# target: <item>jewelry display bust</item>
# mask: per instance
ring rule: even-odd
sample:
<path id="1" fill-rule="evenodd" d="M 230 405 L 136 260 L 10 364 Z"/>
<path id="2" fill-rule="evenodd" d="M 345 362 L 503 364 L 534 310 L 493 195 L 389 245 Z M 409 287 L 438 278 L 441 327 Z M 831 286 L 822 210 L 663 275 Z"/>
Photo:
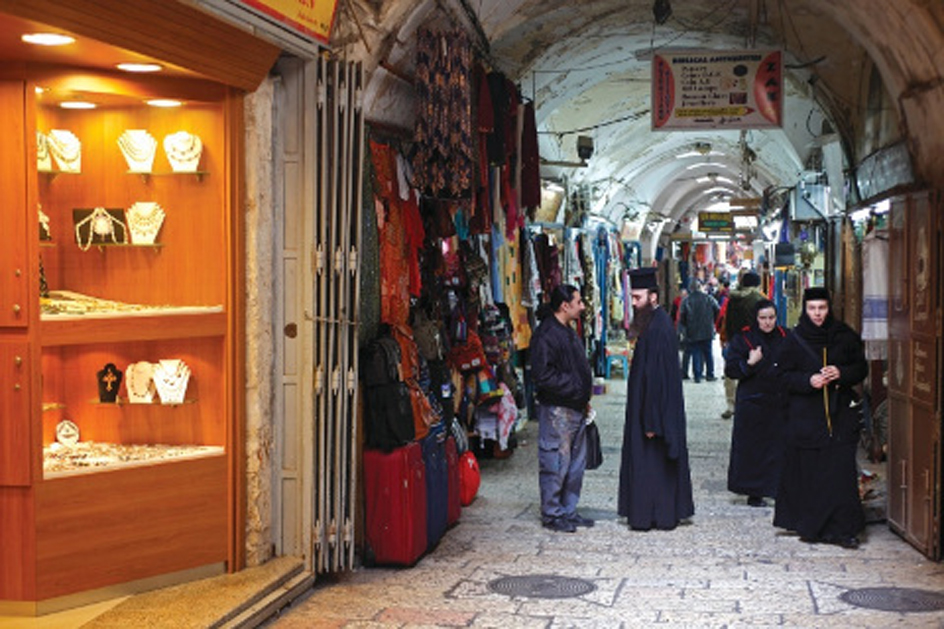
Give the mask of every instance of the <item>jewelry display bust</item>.
<path id="1" fill-rule="evenodd" d="M 156 391 L 153 379 L 153 374 L 155 365 L 146 361 L 137 362 L 129 364 L 126 370 L 125 384 L 129 402 L 133 404 L 146 404 L 153 403 Z"/>
<path id="2" fill-rule="evenodd" d="M 165 212 L 157 202 L 136 202 L 126 211 L 126 217 L 132 244 L 154 244 L 165 217 Z"/>
<path id="3" fill-rule="evenodd" d="M 103 403 L 113 403 L 117 402 L 119 388 L 123 375 L 121 371 L 117 369 L 113 363 L 107 363 L 102 370 L 97 372 L 99 401 Z"/>
<path id="4" fill-rule="evenodd" d="M 37 148 L 37 170 L 40 172 L 52 172 L 53 170 L 52 157 L 50 152 L 48 140 L 46 135 L 39 131 L 36 132 Z"/>
<path id="5" fill-rule="evenodd" d="M 162 359 L 154 366 L 153 379 L 162 404 L 183 404 L 191 372 L 189 367 L 181 359 Z"/>
<path id="6" fill-rule="evenodd" d="M 77 137 L 71 132 L 67 130 L 56 129 L 52 129 L 47 138 L 48 147 L 57 164 L 59 171 L 70 173 L 81 173 L 81 143 Z"/>
<path id="7" fill-rule="evenodd" d="M 174 172 L 197 172 L 203 147 L 200 137 L 185 131 L 180 131 L 166 136 L 163 143 L 167 158 Z"/>
<path id="8" fill-rule="evenodd" d="M 94 244 L 103 244 L 109 240 L 115 244 L 127 244 L 127 228 L 124 222 L 124 209 L 111 210 L 101 207 L 97 207 L 90 211 L 77 209 L 73 211 L 75 224 L 76 243 L 82 251 L 86 251 Z M 120 230 L 120 237 L 116 232 L 116 228 Z M 84 212 L 89 212 L 86 216 L 81 217 Z"/>
<path id="9" fill-rule="evenodd" d="M 151 173 L 157 146 L 157 140 L 144 129 L 128 129 L 122 133 L 117 142 L 122 153 L 128 165 L 130 173 Z"/>

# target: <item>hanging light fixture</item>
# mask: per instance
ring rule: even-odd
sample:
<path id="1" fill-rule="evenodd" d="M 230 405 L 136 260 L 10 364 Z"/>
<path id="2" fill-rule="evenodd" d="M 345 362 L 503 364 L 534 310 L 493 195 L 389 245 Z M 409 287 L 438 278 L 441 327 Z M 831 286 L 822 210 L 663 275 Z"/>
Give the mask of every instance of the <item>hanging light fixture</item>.
<path id="1" fill-rule="evenodd" d="M 653 13 L 656 24 L 661 25 L 665 23 L 672 15 L 672 9 L 669 0 L 655 0 L 653 7 Z"/>

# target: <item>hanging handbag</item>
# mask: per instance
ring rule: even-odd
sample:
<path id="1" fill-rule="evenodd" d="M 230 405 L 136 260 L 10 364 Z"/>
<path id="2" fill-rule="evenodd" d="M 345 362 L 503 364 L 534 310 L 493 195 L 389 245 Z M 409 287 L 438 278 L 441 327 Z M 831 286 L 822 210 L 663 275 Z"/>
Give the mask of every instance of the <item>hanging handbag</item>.
<path id="1" fill-rule="evenodd" d="M 599 468 L 603 462 L 603 456 L 601 446 L 599 431 L 596 422 L 592 421 L 586 425 L 585 433 L 586 435 L 586 469 L 591 470 Z"/>

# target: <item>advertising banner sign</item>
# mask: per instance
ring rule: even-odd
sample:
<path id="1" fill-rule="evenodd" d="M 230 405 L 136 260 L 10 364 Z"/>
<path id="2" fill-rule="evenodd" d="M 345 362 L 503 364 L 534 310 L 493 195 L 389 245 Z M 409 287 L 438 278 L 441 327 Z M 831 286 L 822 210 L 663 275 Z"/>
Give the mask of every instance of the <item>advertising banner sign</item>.
<path id="1" fill-rule="evenodd" d="M 303 35 L 312 37 L 324 44 L 328 43 L 336 10 L 337 0 L 236 0 L 243 4 L 259 11 L 276 20 L 285 26 Z"/>
<path id="2" fill-rule="evenodd" d="M 782 74 L 782 53 L 778 51 L 741 51 L 687 50 L 683 51 L 664 51 L 653 55 L 652 68 L 652 129 L 657 130 L 749 129 L 776 128 L 782 126 L 782 104 L 784 93 Z"/>

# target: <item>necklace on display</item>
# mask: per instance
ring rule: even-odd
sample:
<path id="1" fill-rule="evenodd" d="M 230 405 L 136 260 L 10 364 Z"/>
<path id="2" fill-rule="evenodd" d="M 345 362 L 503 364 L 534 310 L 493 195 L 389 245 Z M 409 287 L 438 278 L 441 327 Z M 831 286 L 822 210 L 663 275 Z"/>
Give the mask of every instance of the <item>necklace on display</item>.
<path id="1" fill-rule="evenodd" d="M 200 137 L 185 131 L 181 131 L 167 135 L 164 139 L 164 147 L 167 158 L 174 172 L 196 172 L 198 167 L 203 147 Z"/>
<path id="2" fill-rule="evenodd" d="M 38 207 L 39 222 L 41 231 L 41 240 L 50 240 L 51 238 L 50 217 L 42 211 L 42 207 L 40 204 Z"/>
<path id="3" fill-rule="evenodd" d="M 96 237 L 103 243 L 106 237 L 116 244 L 126 244 L 126 226 L 103 207 L 95 207 L 88 216 L 77 222 L 75 226 L 76 240 L 79 247 L 82 251 L 88 251 Z M 81 228 L 88 225 L 88 238 L 83 242 Z M 116 226 L 122 229 L 121 241 L 116 237 L 115 230 Z"/>
<path id="4" fill-rule="evenodd" d="M 50 153 L 48 140 L 45 134 L 39 131 L 36 132 L 37 146 L 37 169 L 41 172 L 52 172 L 52 157 Z"/>
<path id="5" fill-rule="evenodd" d="M 130 403 L 150 403 L 154 402 L 155 386 L 152 378 L 154 369 L 154 364 L 145 361 L 129 364 L 126 373 L 126 387 Z"/>
<path id="6" fill-rule="evenodd" d="M 128 165 L 130 173 L 151 173 L 158 142 L 144 129 L 130 129 L 123 132 L 117 142 L 122 153 Z"/>
<path id="7" fill-rule="evenodd" d="M 159 361 L 155 367 L 153 376 L 157 391 L 161 399 L 162 404 L 182 404 L 185 399 L 185 395 L 191 373 L 190 369 L 181 359 L 165 359 Z"/>
<path id="8" fill-rule="evenodd" d="M 71 132 L 67 130 L 56 129 L 52 129 L 47 139 L 50 152 L 55 159 L 60 171 L 72 173 L 81 173 L 81 143 L 77 137 Z"/>
<path id="9" fill-rule="evenodd" d="M 154 244 L 164 221 L 165 213 L 157 202 L 136 202 L 125 212 L 132 243 L 137 244 Z"/>

